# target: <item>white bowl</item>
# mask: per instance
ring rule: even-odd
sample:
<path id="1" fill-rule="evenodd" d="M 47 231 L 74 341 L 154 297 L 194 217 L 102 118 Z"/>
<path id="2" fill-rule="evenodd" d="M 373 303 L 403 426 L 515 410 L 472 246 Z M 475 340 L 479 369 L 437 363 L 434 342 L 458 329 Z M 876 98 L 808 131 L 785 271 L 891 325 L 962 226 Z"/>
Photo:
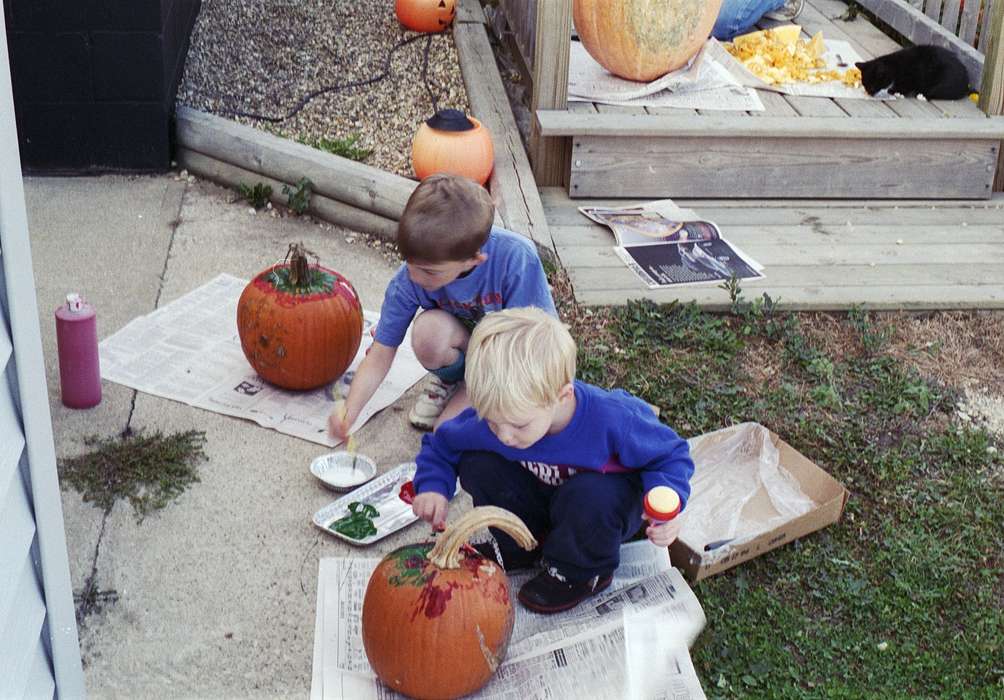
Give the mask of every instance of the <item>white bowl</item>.
<path id="1" fill-rule="evenodd" d="M 310 472 L 329 489 L 340 492 L 344 492 L 353 489 L 375 477 L 377 472 L 376 464 L 371 458 L 359 453 L 350 453 L 346 451 L 339 451 L 319 456 L 314 459 L 310 466 Z"/>

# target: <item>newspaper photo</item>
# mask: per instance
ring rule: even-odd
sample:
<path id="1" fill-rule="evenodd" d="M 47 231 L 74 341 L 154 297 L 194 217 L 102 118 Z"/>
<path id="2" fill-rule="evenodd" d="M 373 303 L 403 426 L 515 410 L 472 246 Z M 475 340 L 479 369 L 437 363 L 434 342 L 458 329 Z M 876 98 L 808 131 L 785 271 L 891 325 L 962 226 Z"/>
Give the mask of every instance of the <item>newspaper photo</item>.
<path id="1" fill-rule="evenodd" d="M 496 700 L 574 698 L 582 700 L 616 698 L 701 700 L 705 696 L 688 650 L 707 622 L 699 601 L 678 570 L 671 567 L 666 549 L 642 540 L 622 546 L 621 563 L 608 590 L 568 612 L 545 616 L 530 612 L 515 602 L 515 620 L 508 654 L 489 684 L 469 697 Z M 380 700 L 402 697 L 377 680 L 368 663 L 361 637 L 362 604 L 369 579 L 379 560 L 367 558 L 323 558 L 319 566 L 311 699 Z M 516 591 L 533 573 L 509 576 L 513 602 Z"/>
<path id="2" fill-rule="evenodd" d="M 370 332 L 379 319 L 379 314 L 364 310 L 364 328 L 359 349 L 348 370 L 331 384 L 311 391 L 290 391 L 268 384 L 252 369 L 241 348 L 236 321 L 238 300 L 248 281 L 223 274 L 147 315 L 131 320 L 127 325 L 98 344 L 102 379 L 200 408 L 253 421 L 261 426 L 323 445 L 334 446 L 339 442 L 327 434 L 327 420 L 336 402 L 347 395 L 349 384 L 373 340 Z M 427 373 L 412 351 L 409 329 L 387 376 L 352 426 L 354 432 L 377 412 L 394 402 Z"/>
<path id="3" fill-rule="evenodd" d="M 669 199 L 640 206 L 618 208 L 580 207 L 579 211 L 589 218 L 610 228 L 616 240 L 615 253 L 650 289 L 711 282 L 719 283 L 734 277 L 738 279 L 763 279 L 763 267 L 721 236 L 720 230 L 714 223 L 699 219 L 694 212 L 677 208 Z"/>

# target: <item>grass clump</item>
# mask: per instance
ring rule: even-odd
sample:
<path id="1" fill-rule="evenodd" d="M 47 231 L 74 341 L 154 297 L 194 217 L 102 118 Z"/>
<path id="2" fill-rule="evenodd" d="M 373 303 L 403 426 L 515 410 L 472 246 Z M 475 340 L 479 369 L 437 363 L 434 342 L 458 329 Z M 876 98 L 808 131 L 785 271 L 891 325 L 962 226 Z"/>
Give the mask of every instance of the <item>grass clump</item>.
<path id="1" fill-rule="evenodd" d="M 265 207 L 269 201 L 273 191 L 271 186 L 261 182 L 250 186 L 242 182 L 238 186 L 238 192 L 241 198 L 253 206 L 256 210 Z"/>
<path id="2" fill-rule="evenodd" d="M 283 185 L 282 193 L 287 196 L 287 207 L 298 215 L 302 215 L 308 210 L 311 195 L 315 184 L 308 177 L 302 177 L 295 185 L 291 186 L 287 184 Z"/>
<path id="3" fill-rule="evenodd" d="M 764 424 L 847 486 L 852 494 L 840 523 L 697 584 L 696 589 L 709 623 L 692 653 L 707 695 L 714 698 L 1004 697 L 1004 480 L 999 459 L 1002 446 L 983 428 L 957 419 L 958 388 L 931 378 L 889 345 L 893 332 L 860 308 L 843 315 L 782 313 L 768 294 L 749 302 L 733 282 L 731 312 L 711 315 L 691 305 L 630 302 L 625 308 L 567 314 L 579 342 L 580 377 L 603 386 L 621 386 L 660 407 L 662 420 L 687 437 L 748 420 Z"/>
<path id="4" fill-rule="evenodd" d="M 151 512 L 164 507 L 193 483 L 199 481 L 196 465 L 205 459 L 205 432 L 193 430 L 164 436 L 160 431 L 149 435 L 138 432 L 113 438 L 87 437 L 84 444 L 94 449 L 86 454 L 59 461 L 59 471 L 62 482 L 71 486 L 83 495 L 83 499 L 109 513 L 117 500 L 126 499 L 132 506 L 138 522 Z"/>
<path id="5" fill-rule="evenodd" d="M 352 134 L 344 138 L 337 138 L 333 139 L 325 137 L 313 139 L 301 139 L 300 142 L 304 144 L 331 154 L 357 161 L 363 161 L 373 153 L 373 149 L 359 145 L 361 136 L 357 134 Z"/>

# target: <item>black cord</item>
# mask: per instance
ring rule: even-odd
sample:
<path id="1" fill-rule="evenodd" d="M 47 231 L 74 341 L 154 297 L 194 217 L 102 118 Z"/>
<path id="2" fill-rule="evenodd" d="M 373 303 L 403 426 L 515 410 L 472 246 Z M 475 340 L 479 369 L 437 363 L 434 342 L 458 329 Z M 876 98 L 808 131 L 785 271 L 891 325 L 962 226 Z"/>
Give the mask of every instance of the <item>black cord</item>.
<path id="1" fill-rule="evenodd" d="M 385 58 L 383 70 L 375 76 L 365 79 L 321 88 L 311 92 L 301 98 L 292 110 L 283 117 L 275 117 L 237 110 L 223 109 L 216 110 L 216 114 L 223 116 L 235 116 L 275 123 L 283 122 L 293 117 L 315 98 L 321 95 L 356 87 L 360 87 L 372 84 L 384 79 L 389 75 L 392 56 L 400 48 L 423 38 L 428 38 L 424 51 L 421 77 L 429 94 L 434 112 L 438 111 L 437 101 L 428 80 L 428 70 L 430 51 L 433 38 L 433 34 L 417 34 L 401 40 L 391 47 Z"/>

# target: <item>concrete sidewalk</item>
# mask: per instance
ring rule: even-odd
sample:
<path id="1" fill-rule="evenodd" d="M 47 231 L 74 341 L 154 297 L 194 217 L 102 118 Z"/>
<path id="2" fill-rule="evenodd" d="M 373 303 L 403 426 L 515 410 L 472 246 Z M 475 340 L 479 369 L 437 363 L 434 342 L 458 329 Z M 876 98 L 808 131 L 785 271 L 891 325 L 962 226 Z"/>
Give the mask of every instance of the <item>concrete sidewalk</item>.
<path id="1" fill-rule="evenodd" d="M 93 568 L 100 591 L 115 591 L 118 599 L 82 622 L 80 637 L 88 691 L 92 697 L 303 697 L 309 692 L 318 559 L 331 556 L 377 556 L 429 533 L 424 524 L 417 524 L 364 550 L 318 532 L 309 522 L 312 514 L 337 496 L 323 489 L 307 470 L 311 459 L 327 449 L 237 419 L 212 413 L 105 382 L 103 403 L 93 409 L 75 412 L 60 405 L 53 311 L 69 291 L 78 291 L 97 307 L 99 338 L 107 337 L 137 316 L 146 314 L 224 272 L 246 279 L 284 255 L 289 241 L 300 241 L 352 281 L 367 309 L 379 310 L 384 287 L 397 267 L 360 238 L 348 244 L 346 231 L 307 220 L 254 215 L 231 192 L 201 181 L 189 183 L 170 174 L 164 176 L 25 179 L 34 268 L 57 454 L 63 458 L 87 451 L 82 439 L 89 435 L 111 437 L 126 429 L 171 432 L 195 429 L 206 431 L 208 461 L 199 466 L 201 480 L 170 505 L 137 525 L 131 506 L 120 502 L 107 518 L 73 491 L 63 491 L 63 503 L 73 587 L 78 593 Z M 375 417 L 358 435 L 360 450 L 373 457 L 384 471 L 413 458 L 422 435 L 408 426 L 405 415 L 416 392 L 414 388 L 396 404 Z"/>

